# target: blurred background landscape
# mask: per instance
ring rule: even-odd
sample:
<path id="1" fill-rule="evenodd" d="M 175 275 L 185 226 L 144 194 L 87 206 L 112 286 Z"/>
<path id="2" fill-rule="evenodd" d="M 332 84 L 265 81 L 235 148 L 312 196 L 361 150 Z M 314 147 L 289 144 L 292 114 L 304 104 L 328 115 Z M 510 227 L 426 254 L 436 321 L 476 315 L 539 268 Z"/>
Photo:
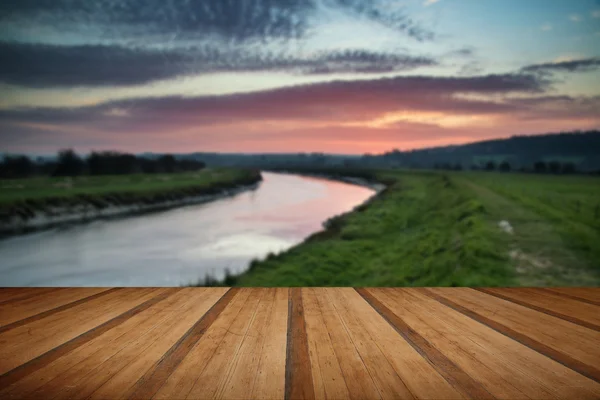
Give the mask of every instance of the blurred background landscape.
<path id="1" fill-rule="evenodd" d="M 0 273 L 2 286 L 166 286 L 193 285 L 304 286 L 599 286 L 600 272 L 600 2 L 596 0 L 561 1 L 348 0 L 146 1 L 137 0 L 53 1 L 33 0 L 0 4 Z"/>

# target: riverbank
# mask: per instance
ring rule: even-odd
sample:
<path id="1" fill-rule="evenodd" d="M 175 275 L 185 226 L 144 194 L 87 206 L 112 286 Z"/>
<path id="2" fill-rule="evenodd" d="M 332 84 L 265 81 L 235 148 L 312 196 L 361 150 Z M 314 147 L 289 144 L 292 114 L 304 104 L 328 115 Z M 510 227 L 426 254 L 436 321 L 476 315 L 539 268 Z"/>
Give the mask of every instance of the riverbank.
<path id="1" fill-rule="evenodd" d="M 45 229 L 95 220 L 122 217 L 211 201 L 256 188 L 262 178 L 259 171 L 227 168 L 218 168 L 189 173 L 150 175 L 134 175 L 64 178 L 41 178 L 0 181 L 2 192 L 0 196 L 0 236 L 5 237 Z"/>
<path id="2" fill-rule="evenodd" d="M 371 178 L 348 176 L 338 174 L 330 172 L 314 172 L 310 170 L 296 170 L 274 169 L 273 172 L 295 175 L 300 175 L 310 177 L 325 179 L 347 183 L 359 186 L 366 187 L 379 193 L 385 189 L 386 185 Z"/>
<path id="3" fill-rule="evenodd" d="M 247 272 L 237 276 L 228 276 L 222 284 L 232 286 L 594 286 L 600 285 L 600 245 L 600 218 L 597 214 L 600 182 L 597 178 L 558 177 L 512 174 L 388 170 L 384 171 L 367 171 L 359 177 L 365 179 L 374 178 L 388 186 L 370 201 L 347 214 L 332 218 L 326 224 L 326 229 L 310 236 L 301 244 L 285 252 L 252 262 Z"/>

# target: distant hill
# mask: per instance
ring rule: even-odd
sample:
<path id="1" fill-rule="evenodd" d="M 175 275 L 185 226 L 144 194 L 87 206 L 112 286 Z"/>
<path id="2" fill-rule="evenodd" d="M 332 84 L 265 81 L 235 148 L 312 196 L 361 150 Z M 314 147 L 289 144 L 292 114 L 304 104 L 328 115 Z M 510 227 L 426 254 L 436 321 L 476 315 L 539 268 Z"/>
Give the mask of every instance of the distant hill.
<path id="1" fill-rule="evenodd" d="M 376 166 L 426 168 L 432 168 L 442 164 L 461 165 L 464 169 L 482 167 L 489 161 L 499 164 L 505 161 L 509 163 L 513 169 L 522 168 L 531 169 L 536 162 L 542 161 L 546 162 L 557 161 L 563 163 L 574 163 L 578 170 L 587 171 L 600 169 L 600 131 L 592 131 L 523 136 L 514 136 L 510 138 L 484 141 L 460 145 L 430 148 L 407 151 L 393 151 L 381 155 L 365 156 L 361 157 L 361 164 Z"/>
<path id="2" fill-rule="evenodd" d="M 261 154 L 239 153 L 210 153 L 199 152 L 195 153 L 175 155 L 179 158 L 186 159 L 201 160 L 209 166 L 231 166 L 250 167 L 271 168 L 291 166 L 341 166 L 349 162 L 356 162 L 361 159 L 361 155 L 338 155 L 318 153 L 269 153 Z"/>

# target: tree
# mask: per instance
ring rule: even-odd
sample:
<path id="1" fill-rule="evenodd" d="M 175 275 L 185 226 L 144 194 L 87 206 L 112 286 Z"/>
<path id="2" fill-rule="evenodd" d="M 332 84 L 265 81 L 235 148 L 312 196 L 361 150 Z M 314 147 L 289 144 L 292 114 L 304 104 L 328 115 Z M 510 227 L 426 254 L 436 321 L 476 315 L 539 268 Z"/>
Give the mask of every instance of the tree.
<path id="1" fill-rule="evenodd" d="M 115 152 L 113 151 L 107 151 L 105 152 L 92 152 L 90 156 L 87 158 L 88 172 L 92 175 L 130 174 L 141 170 L 137 157 L 131 154 Z"/>
<path id="2" fill-rule="evenodd" d="M 65 149 L 59 151 L 57 164 L 53 176 L 77 176 L 82 174 L 84 170 L 84 163 L 80 157 L 71 149 Z"/>
<path id="3" fill-rule="evenodd" d="M 577 172 L 577 169 L 574 163 L 570 162 L 569 162 L 562 164 L 562 173 L 565 174 L 573 174 Z"/>
<path id="4" fill-rule="evenodd" d="M 27 177 L 33 174 L 35 169 L 32 161 L 28 157 L 23 155 L 17 156 L 6 156 L 0 164 L 0 177 L 5 178 L 20 178 Z"/>
<path id="5" fill-rule="evenodd" d="M 548 168 L 551 174 L 559 174 L 561 171 L 561 163 L 557 161 L 552 161 L 548 163 Z"/>
<path id="6" fill-rule="evenodd" d="M 488 161 L 485 166 L 485 170 L 490 171 L 494 171 L 496 169 L 496 165 L 494 161 Z"/>
<path id="7" fill-rule="evenodd" d="M 542 161 L 539 161 L 534 163 L 534 172 L 539 173 L 545 173 L 547 169 L 546 167 L 546 163 Z"/>
<path id="8" fill-rule="evenodd" d="M 170 173 L 175 172 L 176 167 L 177 163 L 176 160 L 174 156 L 170 154 L 167 154 L 162 156 L 157 160 L 159 165 L 162 172 Z"/>
<path id="9" fill-rule="evenodd" d="M 511 168 L 511 166 L 509 162 L 507 161 L 503 161 L 499 166 L 499 170 L 503 172 L 510 172 Z"/>

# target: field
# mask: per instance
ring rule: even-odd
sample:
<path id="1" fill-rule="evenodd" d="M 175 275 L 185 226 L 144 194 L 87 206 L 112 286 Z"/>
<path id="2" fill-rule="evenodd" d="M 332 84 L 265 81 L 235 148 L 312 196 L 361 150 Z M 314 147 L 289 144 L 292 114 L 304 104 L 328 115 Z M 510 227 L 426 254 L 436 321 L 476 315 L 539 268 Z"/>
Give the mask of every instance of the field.
<path id="1" fill-rule="evenodd" d="M 7 206 L 24 201 L 43 201 L 44 199 L 73 198 L 80 196 L 100 196 L 110 194 L 153 194 L 192 187 L 207 188 L 231 184 L 246 179 L 251 175 L 250 171 L 228 168 L 212 168 L 195 172 L 167 174 L 142 174 L 102 176 L 58 177 L 42 177 L 23 179 L 0 180 L 0 206 Z"/>
<path id="2" fill-rule="evenodd" d="M 269 256 L 266 260 L 253 262 L 248 273 L 226 279 L 225 284 L 245 286 L 546 286 L 569 285 L 600 286 L 600 178 L 584 176 L 558 176 L 472 172 L 432 172 L 380 171 L 375 173 L 376 179 L 387 183 L 388 187 L 378 198 L 354 212 L 331 219 L 328 229 L 312 236 L 302 244 L 282 254 Z"/>

